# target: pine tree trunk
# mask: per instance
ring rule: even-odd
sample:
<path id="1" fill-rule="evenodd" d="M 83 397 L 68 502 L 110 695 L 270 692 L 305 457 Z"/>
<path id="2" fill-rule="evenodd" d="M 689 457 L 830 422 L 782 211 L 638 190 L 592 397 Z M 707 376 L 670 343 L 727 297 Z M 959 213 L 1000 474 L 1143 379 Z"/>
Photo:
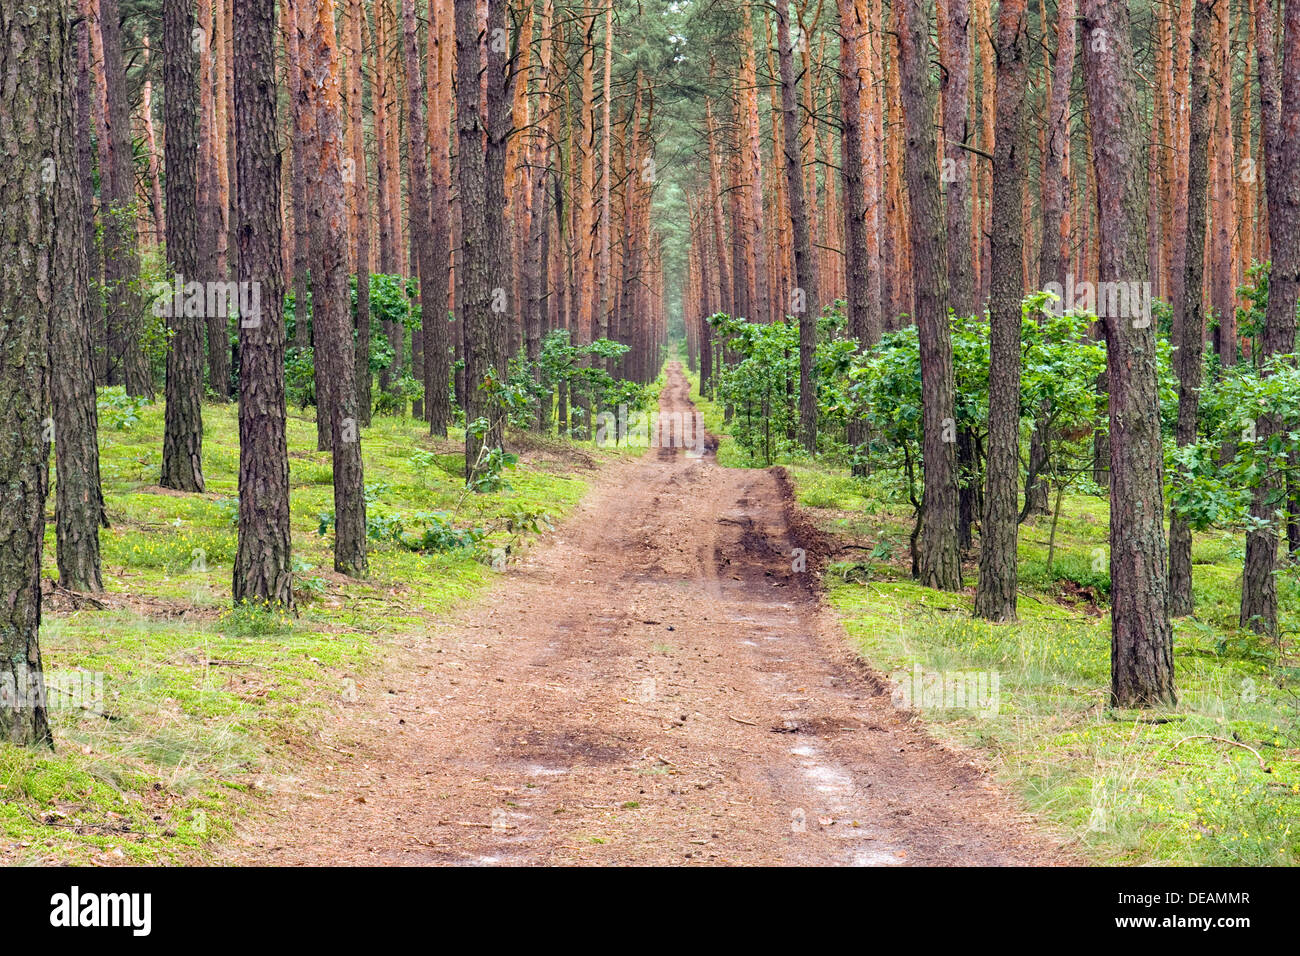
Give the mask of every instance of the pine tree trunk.
<path id="1" fill-rule="evenodd" d="M 167 220 L 166 249 L 173 273 L 185 283 L 198 278 L 197 163 L 197 117 L 198 95 L 196 65 L 191 37 L 194 26 L 193 10 L 188 0 L 164 0 L 164 14 L 165 154 L 167 189 Z M 188 316 L 180 295 L 171 302 L 168 325 L 173 335 L 167 358 L 165 424 L 160 486 L 187 492 L 203 492 L 202 449 L 203 322 L 201 316 Z"/>
<path id="2" fill-rule="evenodd" d="M 368 184 L 363 121 L 363 79 L 365 52 L 363 39 L 364 7 L 360 0 L 348 0 L 347 34 L 348 52 L 348 108 L 351 118 L 348 130 L 351 178 L 351 216 L 356 282 L 356 305 L 353 321 L 355 333 L 355 371 L 358 413 L 361 424 L 368 426 L 371 421 L 372 399 L 372 377 L 370 367 L 370 251 L 371 247 Z"/>
<path id="3" fill-rule="evenodd" d="M 300 94 L 309 126 L 306 144 L 306 197 L 309 216 L 319 444 L 323 436 L 333 456 L 335 523 L 334 567 L 337 572 L 358 578 L 367 571 L 365 502 L 360 429 L 356 407 L 355 362 L 349 304 L 346 204 L 342 175 L 343 141 L 333 0 L 309 0 L 311 35 L 304 37 Z"/>
<path id="4" fill-rule="evenodd" d="M 976 313 L 970 230 L 970 154 L 964 147 L 971 139 L 968 118 L 969 79 L 971 66 L 970 24 L 970 0 L 942 0 L 947 15 L 941 19 L 941 92 L 943 120 L 944 181 L 946 185 L 947 264 L 949 285 L 950 305 L 959 317 Z"/>
<path id="5" fill-rule="evenodd" d="M 1300 2 L 1286 3 L 1282 42 L 1283 59 L 1279 70 L 1275 49 L 1276 23 L 1268 0 L 1256 0 L 1257 41 L 1271 267 L 1261 358 L 1292 353 L 1296 340 L 1296 305 L 1300 292 L 1300 130 L 1296 122 L 1295 104 L 1300 96 Z M 1260 633 L 1278 633 L 1276 570 L 1280 515 L 1285 509 L 1286 488 L 1277 465 L 1268 467 L 1253 492 L 1252 516 L 1271 523 L 1268 528 L 1247 535 L 1240 615 L 1241 625 Z M 1257 447 L 1265 450 L 1273 438 L 1286 427 L 1295 427 L 1273 415 L 1264 415 L 1256 423 Z"/>
<path id="6" fill-rule="evenodd" d="M 307 0 L 284 0 L 283 9 L 287 11 L 286 54 L 288 61 L 288 89 L 290 101 L 290 111 L 293 122 L 291 172 L 291 187 L 293 210 L 293 285 L 295 308 L 294 348 L 305 349 L 311 345 L 309 302 L 309 242 L 305 187 L 306 180 L 305 165 L 304 119 L 301 115 L 299 87 L 300 83 L 301 40 L 302 32 L 299 23 L 300 6 Z M 376 129 L 379 129 L 379 111 L 376 107 Z"/>
<path id="7" fill-rule="evenodd" d="M 430 297 L 435 306 L 433 331 L 427 335 L 424 347 L 426 395 L 425 408 L 432 435 L 445 437 L 451 417 L 449 390 L 452 376 L 453 331 L 456 327 L 448 323 L 451 244 L 450 240 L 451 226 L 449 201 L 450 179 L 449 142 L 451 66 L 453 47 L 451 19 L 446 0 L 430 0 L 429 11 L 430 76 L 429 103 L 431 206 L 431 256 L 434 272 L 430 279 Z"/>
<path id="8" fill-rule="evenodd" d="M 785 178 L 793 236 L 794 271 L 791 301 L 784 304 L 789 314 L 797 316 L 799 324 L 799 358 L 800 374 L 799 397 L 799 439 L 808 452 L 815 452 L 817 425 L 817 391 L 813 365 L 820 305 L 805 195 L 797 89 L 794 69 L 788 7 L 779 3 L 777 11 L 777 34 L 781 92 Z"/>
<path id="9" fill-rule="evenodd" d="M 991 258 L 988 457 L 986 489 L 981 535 L 979 578 L 974 607 L 976 616 L 999 622 L 1015 621 L 1017 612 L 1018 502 L 1022 309 L 1023 287 L 1020 267 L 1024 244 L 1020 208 L 1020 190 L 1029 173 L 1027 138 L 1024 133 L 1027 68 L 1027 13 L 1025 0 L 1002 0 L 999 11 L 998 42 L 997 109 L 993 173 Z"/>
<path id="10" fill-rule="evenodd" d="M 943 210 L 936 164 L 937 145 L 933 118 L 935 99 L 928 63 L 928 46 L 933 0 L 900 0 L 898 9 L 899 69 L 906 138 L 905 168 L 909 201 L 914 318 L 918 329 L 923 393 L 924 524 L 920 538 L 919 579 L 924 586 L 948 590 L 960 589 L 962 582 L 957 530 L 958 498 L 955 446 L 956 438 L 953 356 L 948 323 L 948 297 Z"/>
<path id="11" fill-rule="evenodd" d="M 78 168 L 81 185 L 83 232 L 86 249 L 89 317 L 94 381 L 103 383 L 106 372 L 106 349 L 100 346 L 105 337 L 104 324 L 105 320 L 102 290 L 103 277 L 99 243 L 96 234 L 96 211 L 94 177 L 94 152 L 92 148 L 93 117 L 95 113 L 91 66 L 91 35 L 96 29 L 88 12 L 90 5 L 83 0 L 81 7 L 83 15 L 78 30 L 77 128 Z"/>
<path id="12" fill-rule="evenodd" d="M 1208 153 L 1210 110 L 1209 59 L 1213 18 L 1224 15 L 1227 4 L 1222 0 L 1197 0 L 1191 49 L 1190 144 L 1187 179 L 1188 204 L 1182 280 L 1171 283 L 1183 296 L 1175 305 L 1173 365 L 1179 381 L 1179 400 L 1176 439 L 1180 447 L 1196 442 L 1204 344 L 1204 317 L 1201 292 L 1203 280 L 1208 182 Z M 1170 518 L 1169 568 L 1170 616 L 1185 616 L 1194 613 L 1192 582 L 1192 534 L 1188 523 L 1176 514 Z"/>
<path id="13" fill-rule="evenodd" d="M 59 176 L 55 182 L 57 214 L 66 227 L 59 230 L 54 275 L 63 286 L 54 301 L 59 310 L 50 325 L 50 352 L 52 367 L 59 371 L 51 379 L 56 462 L 56 553 L 60 585 L 72 591 L 94 592 L 102 590 L 99 527 L 106 522 L 100 475 L 94 361 L 94 322 L 92 304 L 97 298 L 97 286 L 88 281 L 89 251 L 95 248 L 93 233 L 94 218 L 83 191 L 90 187 L 89 101 L 89 77 L 78 76 L 74 117 L 77 133 L 75 145 L 60 140 L 60 148 L 74 151 L 56 159 L 57 169 L 70 169 L 74 160 L 78 165 L 78 177 Z M 87 21 L 83 19 L 76 28 L 79 67 L 88 62 Z"/>
<path id="14" fill-rule="evenodd" d="M 108 188 L 103 208 L 106 307 L 110 352 L 107 383 L 124 385 L 128 395 L 153 397 L 153 384 L 140 336 L 142 313 L 133 149 L 118 0 L 100 0 L 100 28 L 103 46 L 103 67 L 107 94 L 106 123 L 101 135 L 105 136 L 109 147 Z"/>
<path id="15" fill-rule="evenodd" d="M 0 6 L 0 35 L 6 39 L 0 58 L 0 154 L 5 157 L 7 174 L 0 178 L 0 209 L 5 225 L 0 256 L 0 429 L 0 618 L 0 741 L 25 746 L 52 748 L 38 635 L 41 617 L 41 563 L 48 475 L 51 323 L 69 318 L 67 311 L 84 307 L 84 286 L 72 289 L 73 302 L 59 301 L 67 290 L 54 287 L 55 281 L 76 281 L 80 276 L 56 278 L 59 269 L 80 259 L 81 229 L 65 227 L 80 220 L 81 211 L 75 175 L 73 71 L 75 64 L 69 0 L 33 0 L 20 6 Z M 32 303 L 55 303 L 54 314 Z"/>
<path id="16" fill-rule="evenodd" d="M 234 108 L 242 123 L 237 143 L 237 228 L 240 282 L 260 284 L 260 314 L 240 317 L 239 437 L 238 538 L 232 586 L 234 602 L 293 608 L 289 483 L 284 366 L 286 336 L 283 313 L 284 286 L 281 253 L 280 175 L 273 9 L 261 0 L 232 0 L 234 41 L 241 54 L 235 59 Z"/>
<path id="17" fill-rule="evenodd" d="M 420 285 L 421 347 L 430 349 L 430 365 L 437 356 L 446 357 L 445 288 L 440 287 L 436 277 L 445 275 L 445 261 L 437 261 L 434 254 L 428 161 L 428 123 L 425 104 L 425 80 L 420 53 L 414 0 L 402 0 L 402 27 L 406 67 L 409 194 L 410 237 Z M 439 399 L 446 402 L 446 376 L 438 368 L 429 369 L 435 374 L 425 374 L 424 353 L 420 352 L 416 359 L 416 366 L 424 380 L 424 400 L 432 411 Z M 439 416 L 445 424 L 446 412 L 440 411 Z"/>
<path id="18" fill-rule="evenodd" d="M 1175 703 L 1171 628 L 1168 616 L 1167 561 L 1163 498 L 1163 456 L 1157 383 L 1155 326 L 1151 314 L 1119 309 L 1122 314 L 1104 316 L 1109 376 L 1112 635 L 1112 706 L 1146 706 Z M 1144 116 L 1135 90 L 1128 7 L 1103 0 L 1085 0 L 1083 12 L 1084 70 L 1092 128 L 1098 199 L 1099 280 L 1104 283 L 1144 283 L 1149 279 L 1145 245 L 1146 181 L 1142 164 Z"/>

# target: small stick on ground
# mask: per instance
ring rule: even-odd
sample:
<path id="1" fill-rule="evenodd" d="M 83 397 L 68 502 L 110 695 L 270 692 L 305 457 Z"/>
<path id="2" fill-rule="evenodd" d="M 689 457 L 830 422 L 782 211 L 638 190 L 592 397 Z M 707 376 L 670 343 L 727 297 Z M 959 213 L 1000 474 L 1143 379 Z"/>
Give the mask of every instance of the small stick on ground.
<path id="1" fill-rule="evenodd" d="M 1208 739 L 1246 750 L 1253 754 L 1259 763 L 1261 769 L 1267 773 L 1271 773 L 1271 769 L 1255 749 L 1243 743 L 1226 738 L 1205 734 L 1186 736 L 1174 744 L 1170 749 L 1175 749 L 1180 745 L 1188 740 L 1197 739 Z"/>

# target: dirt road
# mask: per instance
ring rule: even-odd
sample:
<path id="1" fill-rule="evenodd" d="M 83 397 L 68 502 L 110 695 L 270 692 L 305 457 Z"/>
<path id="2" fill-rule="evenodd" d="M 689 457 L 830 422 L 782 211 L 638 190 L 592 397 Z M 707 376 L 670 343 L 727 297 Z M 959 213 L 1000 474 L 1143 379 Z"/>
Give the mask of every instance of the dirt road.
<path id="1" fill-rule="evenodd" d="M 285 784 L 270 799 L 272 817 L 251 827 L 224 853 L 229 862 L 279 864 L 1016 864 L 1056 862 L 1057 850 L 978 769 L 930 741 L 922 728 L 892 708 L 888 693 L 847 653 L 841 628 L 819 603 L 814 575 L 792 571 L 792 550 L 803 545 L 789 488 L 779 471 L 734 470 L 663 447 L 602 473 L 581 509 L 503 578 L 488 600 L 411 649 L 400 669 L 367 687 L 325 735 L 337 763 Z M 674 365 L 660 403 L 666 412 L 690 412 L 688 382 Z"/>

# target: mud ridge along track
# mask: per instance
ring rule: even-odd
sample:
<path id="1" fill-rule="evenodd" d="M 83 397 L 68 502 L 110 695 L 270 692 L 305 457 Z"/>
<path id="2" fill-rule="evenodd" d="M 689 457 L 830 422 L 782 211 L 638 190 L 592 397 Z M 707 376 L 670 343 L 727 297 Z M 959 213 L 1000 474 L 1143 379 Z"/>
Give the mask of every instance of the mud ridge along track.
<path id="1" fill-rule="evenodd" d="M 820 605 L 815 575 L 792 572 L 792 551 L 799 546 L 789 483 L 779 470 L 725 470 L 713 459 L 661 448 L 602 472 L 583 506 L 503 577 L 488 599 L 402 652 L 404 659 L 377 680 L 363 682 L 358 702 L 340 706 L 322 741 L 337 758 L 277 784 L 264 818 L 247 825 L 222 853 L 227 862 L 277 864 L 1023 864 L 1063 862 L 1058 847 L 963 757 L 934 744 L 847 651 L 839 624 Z M 688 383 L 674 364 L 661 398 L 661 411 L 691 413 Z"/>

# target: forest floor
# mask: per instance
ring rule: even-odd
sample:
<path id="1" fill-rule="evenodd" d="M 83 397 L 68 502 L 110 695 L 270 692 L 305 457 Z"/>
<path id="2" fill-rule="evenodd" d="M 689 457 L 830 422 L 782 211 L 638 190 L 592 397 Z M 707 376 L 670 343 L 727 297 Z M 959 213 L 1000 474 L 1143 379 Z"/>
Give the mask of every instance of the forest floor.
<path id="1" fill-rule="evenodd" d="M 835 617 L 822 604 L 816 574 L 794 570 L 797 547 L 816 557 L 815 533 L 801 521 L 784 471 L 730 469 L 672 448 L 653 448 L 643 457 L 609 465 L 573 515 L 498 581 L 486 599 L 387 656 L 380 671 L 358 681 L 357 700 L 334 707 L 318 738 L 324 758 L 274 786 L 267 817 L 243 822 L 217 859 L 241 864 L 1041 864 L 1070 862 L 1059 843 L 1031 822 L 967 756 L 936 743 L 910 714 L 892 706 L 888 685 L 855 658 Z M 660 399 L 662 412 L 691 413 L 688 382 L 673 363 Z"/>

